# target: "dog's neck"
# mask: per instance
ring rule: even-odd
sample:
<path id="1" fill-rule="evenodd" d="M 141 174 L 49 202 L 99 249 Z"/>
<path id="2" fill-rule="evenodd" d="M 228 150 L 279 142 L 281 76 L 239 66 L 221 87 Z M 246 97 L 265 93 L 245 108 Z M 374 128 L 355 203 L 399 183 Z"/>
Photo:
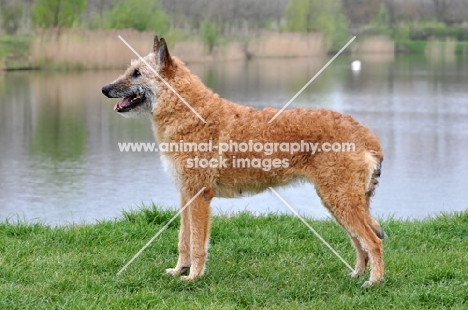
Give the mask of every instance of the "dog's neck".
<path id="1" fill-rule="evenodd" d="M 193 139 L 198 141 L 215 139 L 217 135 L 216 131 L 218 127 L 219 114 L 224 100 L 204 85 L 200 79 L 189 71 L 181 61 L 174 57 L 178 68 L 174 76 L 167 81 L 174 89 L 186 102 L 190 107 L 185 104 L 175 93 L 164 85 L 161 85 L 161 89 L 158 95 L 156 107 L 152 114 L 153 128 L 156 138 L 158 142 L 169 141 L 177 141 L 185 139 L 189 136 Z M 205 123 L 191 109 L 192 108 L 207 122 Z M 203 136 L 200 129 L 209 126 L 212 130 L 203 129 Z"/>

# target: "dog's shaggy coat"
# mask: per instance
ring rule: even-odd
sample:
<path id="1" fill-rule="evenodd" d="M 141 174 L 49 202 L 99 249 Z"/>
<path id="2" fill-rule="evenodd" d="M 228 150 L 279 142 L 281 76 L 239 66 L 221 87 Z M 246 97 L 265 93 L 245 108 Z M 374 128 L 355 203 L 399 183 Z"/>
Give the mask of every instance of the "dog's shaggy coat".
<path id="1" fill-rule="evenodd" d="M 231 150 L 220 155 L 227 160 L 227 167 L 198 168 L 187 166 L 188 161 L 196 157 L 210 159 L 219 157 L 218 150 L 204 152 L 192 150 L 188 152 L 178 151 L 162 153 L 161 158 L 166 169 L 181 193 L 181 206 L 185 205 L 202 187 L 206 189 L 181 214 L 181 227 L 179 235 L 179 258 L 175 268 L 166 270 L 170 274 L 176 276 L 190 270 L 189 274 L 181 278 L 190 281 L 203 275 L 206 260 L 210 226 L 210 203 L 213 197 L 233 197 L 261 192 L 271 186 L 280 186 L 299 180 L 313 183 L 324 205 L 349 235 L 357 253 L 357 260 L 352 277 L 364 274 L 369 258 L 371 265 L 370 279 L 363 286 L 383 280 L 382 240 L 385 235 L 379 224 L 369 213 L 369 205 L 379 176 L 383 155 L 378 138 L 350 116 L 327 110 L 292 109 L 284 111 L 273 122 L 267 123 L 276 113 L 277 109 L 267 108 L 261 111 L 234 103 L 220 97 L 204 85 L 199 78 L 190 72 L 183 62 L 169 54 L 165 40 L 155 37 L 153 51 L 144 58 L 150 68 L 141 60 L 134 60 L 123 75 L 101 89 L 106 96 L 114 98 L 125 98 L 122 102 L 116 104 L 114 109 L 123 115 L 151 114 L 155 137 L 160 144 L 181 141 L 205 143 L 211 140 L 214 145 L 231 141 L 244 142 L 253 141 L 262 143 L 273 142 L 293 142 L 306 141 L 320 143 L 355 143 L 355 152 L 295 152 L 276 152 L 270 156 L 257 152 L 238 152 Z M 233 169 L 233 156 L 252 159 L 278 158 L 287 160 L 288 166 L 267 171 L 257 168 Z M 159 78 L 164 78 L 207 122 L 201 121 Z"/>

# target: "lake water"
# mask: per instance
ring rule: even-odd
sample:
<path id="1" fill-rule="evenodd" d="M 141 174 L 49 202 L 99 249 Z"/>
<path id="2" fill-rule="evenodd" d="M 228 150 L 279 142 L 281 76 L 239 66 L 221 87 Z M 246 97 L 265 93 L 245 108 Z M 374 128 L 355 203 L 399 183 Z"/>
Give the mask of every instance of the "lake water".
<path id="1" fill-rule="evenodd" d="M 119 75 L 121 71 L 87 71 L 76 73 L 26 72 L 0 72 L 0 219 L 39 221 L 49 224 L 88 223 L 120 216 L 123 210 L 133 209 L 152 202 L 168 208 L 178 208 L 179 193 L 164 172 L 158 155 L 151 153 L 119 153 L 118 142 L 154 142 L 149 118 L 126 120 L 111 109 L 117 100 L 105 98 L 101 93 L 101 87 Z M 423 56 L 369 57 L 362 58 L 362 72 L 350 71 L 351 58 L 340 55 L 289 107 L 327 108 L 350 114 L 369 127 L 380 137 L 385 155 L 380 183 L 372 203 L 372 213 L 380 217 L 421 218 L 449 211 L 468 210 L 468 58 L 429 59 Z M 266 59 L 243 62 L 192 64 L 188 65 L 211 88 L 223 96 L 236 102 L 260 108 L 268 106 L 280 108 L 329 60 L 325 58 L 304 59 Z M 276 211 L 288 213 L 288 209 L 272 193 L 266 192 L 256 196 L 237 199 L 213 199 L 213 213 L 229 213 L 245 209 L 257 213 Z M 300 213 L 310 217 L 323 218 L 328 216 L 310 184 L 279 189 L 284 199 Z"/>

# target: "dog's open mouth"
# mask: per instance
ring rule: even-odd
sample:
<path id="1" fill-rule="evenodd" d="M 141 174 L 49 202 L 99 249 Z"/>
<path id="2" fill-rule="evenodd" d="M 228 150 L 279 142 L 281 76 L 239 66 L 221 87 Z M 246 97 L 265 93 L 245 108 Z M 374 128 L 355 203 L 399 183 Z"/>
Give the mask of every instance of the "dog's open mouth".
<path id="1" fill-rule="evenodd" d="M 136 107 L 145 100 L 145 96 L 135 95 L 131 95 L 133 96 L 126 97 L 120 102 L 116 103 L 114 107 L 114 111 L 121 113 L 130 111 L 131 110 Z"/>

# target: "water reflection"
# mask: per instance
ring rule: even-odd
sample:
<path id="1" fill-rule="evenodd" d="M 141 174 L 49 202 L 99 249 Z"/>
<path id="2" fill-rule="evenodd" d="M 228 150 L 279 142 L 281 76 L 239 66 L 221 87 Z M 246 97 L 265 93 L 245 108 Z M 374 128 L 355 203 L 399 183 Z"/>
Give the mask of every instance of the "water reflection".
<path id="1" fill-rule="evenodd" d="M 114 101 L 103 97 L 100 91 L 101 86 L 114 79 L 120 72 L 114 71 L 88 72 L 80 73 L 11 72 L 0 74 L 0 218 L 24 218 L 54 224 L 99 220 L 119 216 L 123 210 L 151 202 L 174 208 L 179 204 L 178 193 L 162 170 L 157 153 L 119 153 L 117 142 L 153 142 L 149 119 L 126 120 L 111 111 Z M 351 71 L 349 65 L 353 59 L 340 57 L 294 101 L 291 107 L 325 107 L 351 114 L 374 131 L 381 139 L 385 154 L 382 178 L 373 203 L 374 213 L 381 216 L 421 217 L 442 211 L 467 209 L 468 127 L 466 120 L 468 116 L 468 62 L 467 58 L 441 59 L 418 57 L 386 57 L 362 57 L 362 70 L 358 73 Z M 326 63 L 327 59 L 267 59 L 242 62 L 199 64 L 189 64 L 192 70 L 223 97 L 260 108 L 267 106 L 282 107 Z M 228 212 L 240 210 L 288 212 L 276 196 L 266 193 L 252 197 L 239 199 L 215 199 L 213 205 L 215 212 Z M 306 215 L 320 218 L 328 215 L 309 184 L 279 191 L 291 205 Z"/>

